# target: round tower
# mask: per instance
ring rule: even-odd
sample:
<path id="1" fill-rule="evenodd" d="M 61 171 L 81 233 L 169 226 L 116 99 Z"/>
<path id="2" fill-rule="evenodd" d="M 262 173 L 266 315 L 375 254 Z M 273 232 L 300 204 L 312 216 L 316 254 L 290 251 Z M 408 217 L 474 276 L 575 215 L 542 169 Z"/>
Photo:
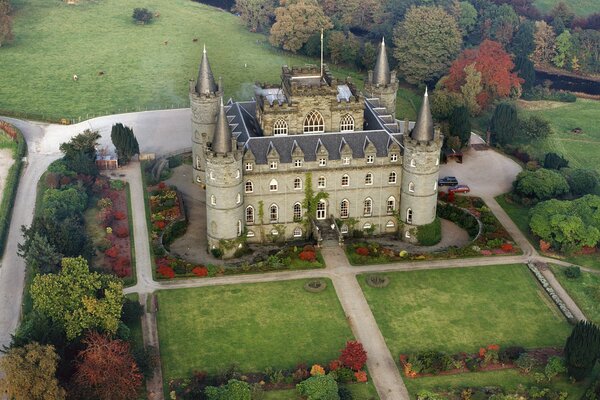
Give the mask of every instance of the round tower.
<path id="1" fill-rule="evenodd" d="M 374 70 L 369 70 L 367 78 L 364 87 L 365 96 L 368 98 L 378 98 L 380 106 L 386 108 L 388 114 L 395 118 L 396 103 L 396 99 L 398 87 L 398 81 L 396 77 L 396 71 L 390 71 L 384 39 L 380 45 Z"/>
<path id="2" fill-rule="evenodd" d="M 402 234 L 403 240 L 414 243 L 418 242 L 416 234 L 419 226 L 427 225 L 433 222 L 436 216 L 440 151 L 443 143 L 443 139 L 438 130 L 434 129 L 428 98 L 427 90 L 426 90 L 421 108 L 415 125 L 409 136 L 408 131 L 403 134 L 403 142 L 404 148 L 400 211 L 403 224 Z"/>
<path id="3" fill-rule="evenodd" d="M 223 94 L 221 81 L 218 86 L 215 82 L 206 53 L 206 48 L 204 47 L 203 54 L 199 70 L 197 81 L 190 81 L 190 105 L 192 113 L 192 146 L 193 168 L 193 177 L 194 181 L 202 185 L 206 184 L 205 177 L 206 165 L 205 152 L 206 146 L 212 141 L 212 137 L 215 130 L 217 115 L 219 111 L 220 100 Z"/>
<path id="4" fill-rule="evenodd" d="M 204 179 L 206 187 L 206 215 L 208 246 L 209 250 L 220 249 L 223 253 L 223 258 L 231 258 L 242 243 L 236 240 L 243 234 L 244 220 L 244 202 L 242 162 L 243 152 L 237 148 L 237 142 L 232 136 L 224 107 L 221 100 L 214 134 L 211 143 L 205 150 L 206 170 Z"/>

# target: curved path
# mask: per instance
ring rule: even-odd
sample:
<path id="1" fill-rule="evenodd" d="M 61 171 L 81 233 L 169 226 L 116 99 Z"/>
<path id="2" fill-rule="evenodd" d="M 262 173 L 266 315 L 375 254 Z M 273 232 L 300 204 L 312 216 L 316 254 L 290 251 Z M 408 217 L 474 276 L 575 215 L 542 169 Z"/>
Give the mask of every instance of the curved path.
<path id="1" fill-rule="evenodd" d="M 539 257 L 535 250 L 493 198 L 495 190 L 501 190 L 515 169 L 509 165 L 510 172 L 500 176 L 503 183 L 499 185 L 489 185 L 492 177 L 479 178 L 488 182 L 484 193 L 479 193 L 526 254 L 519 256 L 501 256 L 482 258 L 423 261 L 354 267 L 350 266 L 341 248 L 328 248 L 322 251 L 327 263 L 327 269 L 245 275 L 159 282 L 153 280 L 151 259 L 140 169 L 137 164 L 123 170 L 126 178 L 131 184 L 133 231 L 136 250 L 136 285 L 126 289 L 125 293 L 139 292 L 141 300 L 156 290 L 299 279 L 315 277 L 327 277 L 331 279 L 355 336 L 362 342 L 370 356 L 368 366 L 381 400 L 408 400 L 409 396 L 393 358 L 389 351 L 357 281 L 356 275 L 367 272 L 406 271 L 410 270 L 466 267 L 481 265 L 497 266 L 512 263 L 524 263 L 532 259 L 547 260 Z M 17 194 L 7 245 L 0 271 L 0 295 L 3 305 L 0 309 L 0 345 L 7 345 L 19 321 L 25 270 L 24 262 L 16 255 L 17 244 L 21 239 L 20 226 L 31 224 L 35 203 L 37 182 L 50 163 L 60 157 L 58 146 L 85 129 L 98 129 L 103 135 L 100 145 L 109 143 L 110 126 L 118 121 L 133 127 L 143 152 L 168 153 L 189 146 L 189 138 L 191 133 L 189 109 L 181 109 L 116 115 L 99 118 L 71 126 L 41 124 L 9 119 L 5 119 L 21 128 L 29 144 L 29 162 L 24 171 Z M 155 321 L 145 316 L 144 339 L 158 345 Z M 162 378 L 156 375 L 154 380 L 149 383 L 149 392 L 154 392 L 152 398 L 162 399 Z M 484 166 L 490 164 L 490 157 L 478 157 Z M 501 163 L 490 171 L 505 170 Z M 464 172 L 471 179 L 478 179 L 476 174 Z M 495 152 L 494 162 L 504 163 Z M 576 306 L 570 298 L 564 302 Z"/>

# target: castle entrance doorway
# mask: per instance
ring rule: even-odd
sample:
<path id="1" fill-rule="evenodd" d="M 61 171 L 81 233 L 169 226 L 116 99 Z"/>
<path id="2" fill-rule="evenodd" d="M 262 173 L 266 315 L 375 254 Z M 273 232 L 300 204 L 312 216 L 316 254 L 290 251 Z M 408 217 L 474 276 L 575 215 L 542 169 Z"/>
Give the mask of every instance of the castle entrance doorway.
<path id="1" fill-rule="evenodd" d="M 317 206 L 316 216 L 317 220 L 324 220 L 326 217 L 326 204 L 325 200 L 320 200 Z"/>

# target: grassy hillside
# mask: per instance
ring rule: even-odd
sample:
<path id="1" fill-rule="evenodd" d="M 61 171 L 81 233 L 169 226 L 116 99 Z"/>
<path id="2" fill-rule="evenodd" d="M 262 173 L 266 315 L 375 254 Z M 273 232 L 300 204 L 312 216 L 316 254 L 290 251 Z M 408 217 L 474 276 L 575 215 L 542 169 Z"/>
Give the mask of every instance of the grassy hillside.
<path id="1" fill-rule="evenodd" d="M 574 13 L 579 16 L 585 16 L 595 12 L 600 12 L 600 6 L 597 0 L 562 0 L 563 1 L 570 6 Z M 560 0 L 535 0 L 534 5 L 541 11 L 545 13 L 549 12 Z"/>

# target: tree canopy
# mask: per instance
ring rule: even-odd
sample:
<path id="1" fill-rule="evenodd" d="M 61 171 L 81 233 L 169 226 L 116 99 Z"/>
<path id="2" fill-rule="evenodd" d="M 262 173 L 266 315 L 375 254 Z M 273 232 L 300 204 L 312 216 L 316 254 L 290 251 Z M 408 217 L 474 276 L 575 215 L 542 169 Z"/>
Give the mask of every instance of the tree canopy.
<path id="1" fill-rule="evenodd" d="M 306 396 L 307 400 L 339 400 L 337 381 L 330 375 L 315 375 L 296 385 L 299 395 Z"/>
<path id="2" fill-rule="evenodd" d="M 569 187 L 566 180 L 561 174 L 556 171 L 542 168 L 535 171 L 523 171 L 517 175 L 514 185 L 514 190 L 518 195 L 539 201 L 556 198 L 569 193 Z"/>
<path id="3" fill-rule="evenodd" d="M 251 390 L 249 385 L 245 382 L 233 379 L 230 379 L 227 384 L 219 387 L 210 386 L 205 389 L 205 393 L 208 400 L 251 400 Z"/>
<path id="4" fill-rule="evenodd" d="M 462 36 L 455 19 L 442 8 L 433 6 L 411 7 L 404 19 L 394 30 L 393 40 L 395 45 L 394 56 L 398 62 L 398 69 L 403 78 L 409 83 L 422 84 L 437 79 L 447 72 L 448 68 L 460 50 L 462 41 Z"/>
<path id="5" fill-rule="evenodd" d="M 491 119 L 489 128 L 493 136 L 494 141 L 503 145 L 510 143 L 518 129 L 519 122 L 518 120 L 516 107 L 512 103 L 502 102 L 495 108 L 494 113 Z"/>
<path id="6" fill-rule="evenodd" d="M 69 169 L 77 173 L 88 175 L 98 175 L 98 170 L 95 164 L 96 156 L 96 150 L 97 142 L 101 136 L 97 131 L 86 130 L 82 133 L 75 136 L 68 142 L 60 144 L 60 149 L 63 153 L 65 163 Z"/>
<path id="7" fill-rule="evenodd" d="M 87 261 L 81 257 L 76 258 L 63 258 L 62 263 L 62 270 L 57 274 L 38 275 L 34 277 L 30 290 L 33 303 L 33 308 L 45 314 L 54 320 L 63 324 L 68 339 L 75 339 L 86 329 L 100 329 L 113 334 L 117 331 L 119 323 L 123 301 L 122 283 L 113 277 L 89 271 Z"/>
<path id="8" fill-rule="evenodd" d="M 111 140 L 116 149 L 118 158 L 120 164 L 127 164 L 134 155 L 139 154 L 139 147 L 138 142 L 134 134 L 132 129 L 120 123 L 113 125 L 111 132 Z"/>

